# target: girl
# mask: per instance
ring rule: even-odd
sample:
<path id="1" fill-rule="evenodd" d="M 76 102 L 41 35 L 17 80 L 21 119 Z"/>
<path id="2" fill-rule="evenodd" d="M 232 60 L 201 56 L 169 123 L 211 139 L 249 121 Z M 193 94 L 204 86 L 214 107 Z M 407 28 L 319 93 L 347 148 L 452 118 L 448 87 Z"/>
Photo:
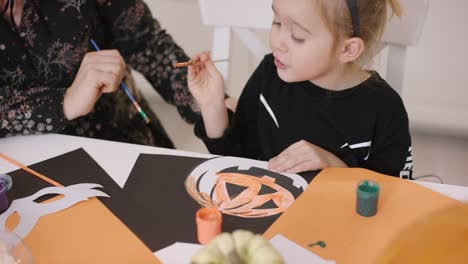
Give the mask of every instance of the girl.
<path id="1" fill-rule="evenodd" d="M 270 35 L 270 46 L 273 53 L 266 56 L 249 80 L 241 95 L 236 113 L 227 110 L 224 103 L 223 79 L 206 53 L 194 56 L 188 72 L 188 86 L 200 106 L 203 118 L 195 127 L 195 134 L 203 140 L 212 153 L 265 160 L 269 160 L 269 168 L 275 171 L 295 173 L 333 167 L 360 167 L 403 178 L 411 178 L 412 168 L 411 143 L 406 110 L 400 97 L 376 72 L 365 71 L 362 66 L 374 56 L 387 20 L 387 3 L 398 17 L 402 14 L 397 0 L 273 0 L 274 20 Z"/>

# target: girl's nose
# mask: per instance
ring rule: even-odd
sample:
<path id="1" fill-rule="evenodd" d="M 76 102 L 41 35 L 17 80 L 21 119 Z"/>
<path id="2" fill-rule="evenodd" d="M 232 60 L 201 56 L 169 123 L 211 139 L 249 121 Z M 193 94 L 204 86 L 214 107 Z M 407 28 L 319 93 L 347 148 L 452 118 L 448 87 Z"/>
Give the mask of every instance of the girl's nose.
<path id="1" fill-rule="evenodd" d="M 285 42 L 280 40 L 279 46 L 278 47 L 279 51 L 284 53 L 288 51 L 287 44 L 286 46 Z"/>
<path id="2" fill-rule="evenodd" d="M 272 49 L 275 51 L 279 52 L 284 53 L 288 51 L 287 45 L 286 45 L 285 41 L 283 41 L 281 37 L 279 37 L 274 40 L 272 44 Z"/>

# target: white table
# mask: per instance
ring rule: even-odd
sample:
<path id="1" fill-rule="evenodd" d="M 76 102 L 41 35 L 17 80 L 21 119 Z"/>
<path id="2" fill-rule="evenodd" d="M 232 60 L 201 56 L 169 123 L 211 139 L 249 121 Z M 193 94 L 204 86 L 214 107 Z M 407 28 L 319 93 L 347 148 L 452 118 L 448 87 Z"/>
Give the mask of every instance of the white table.
<path id="1" fill-rule="evenodd" d="M 212 155 L 160 148 L 100 140 L 55 134 L 46 134 L 48 135 L 25 136 L 0 139 L 0 152 L 28 166 L 33 164 L 74 150 L 79 148 L 83 148 L 116 182 L 119 186 L 123 187 L 137 159 L 139 154 L 162 154 L 180 156 L 185 156 L 207 158 L 214 157 Z M 468 187 L 457 186 L 417 181 L 417 183 L 438 192 L 460 201 L 468 202 Z M 6 173 L 18 169 L 18 168 L 0 159 L 0 173 Z"/>

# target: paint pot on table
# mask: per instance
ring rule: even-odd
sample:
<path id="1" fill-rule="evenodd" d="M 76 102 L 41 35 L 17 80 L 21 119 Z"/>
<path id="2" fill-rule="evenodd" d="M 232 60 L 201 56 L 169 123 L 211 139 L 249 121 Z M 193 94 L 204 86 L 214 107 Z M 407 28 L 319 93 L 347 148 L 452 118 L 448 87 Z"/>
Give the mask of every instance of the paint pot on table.
<path id="1" fill-rule="evenodd" d="M 377 182 L 370 180 L 363 180 L 358 183 L 356 193 L 357 196 L 356 201 L 356 212 L 360 215 L 365 217 L 369 217 L 374 216 L 377 212 L 378 206 L 378 202 L 380 190 L 379 184 Z"/>
<path id="2" fill-rule="evenodd" d="M 222 215 L 220 211 L 214 208 L 200 208 L 196 213 L 197 235 L 199 243 L 204 245 L 210 242 L 216 236 L 221 233 Z"/>

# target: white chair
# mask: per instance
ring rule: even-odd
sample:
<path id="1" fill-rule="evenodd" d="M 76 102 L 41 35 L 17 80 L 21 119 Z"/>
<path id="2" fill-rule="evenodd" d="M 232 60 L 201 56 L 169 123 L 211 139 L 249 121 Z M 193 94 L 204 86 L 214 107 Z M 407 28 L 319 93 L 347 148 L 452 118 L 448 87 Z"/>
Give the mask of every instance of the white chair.
<path id="1" fill-rule="evenodd" d="M 203 24 L 213 28 L 213 40 L 211 50 L 212 57 L 216 59 L 230 59 L 231 55 L 231 44 L 232 34 L 236 34 L 244 45 L 245 45 L 259 63 L 264 55 L 270 52 L 269 47 L 257 37 L 253 30 L 257 29 L 270 30 L 273 17 L 272 7 L 272 0 L 199 0 L 201 15 Z M 228 84 L 229 64 L 229 60 L 225 62 L 216 63 L 216 65 Z"/>
<path id="2" fill-rule="evenodd" d="M 401 2 L 404 10 L 403 17 L 400 19 L 395 17 L 390 20 L 384 33 L 382 40 L 382 47 L 388 46 L 388 53 L 387 64 L 386 81 L 402 96 L 404 74 L 407 49 L 411 46 L 417 46 L 421 37 L 429 7 L 429 0 L 402 0 Z"/>
<path id="3" fill-rule="evenodd" d="M 272 0 L 199 0 L 202 20 L 203 24 L 207 26 L 213 27 L 212 57 L 218 59 L 230 59 L 231 33 L 237 34 L 241 41 L 250 51 L 259 62 L 270 50 L 265 43 L 258 39 L 252 30 L 259 29 L 269 30 L 271 26 L 273 15 L 271 7 Z M 386 79 L 397 92 L 401 94 L 404 75 L 404 68 L 406 53 L 408 47 L 417 45 L 422 32 L 428 9 L 428 0 L 402 0 L 404 11 L 404 15 L 402 19 L 391 19 L 384 34 L 382 42 L 382 48 L 388 46 L 389 48 Z M 225 78 L 228 79 L 229 67 L 229 60 L 228 62 L 218 63 L 217 66 Z"/>

